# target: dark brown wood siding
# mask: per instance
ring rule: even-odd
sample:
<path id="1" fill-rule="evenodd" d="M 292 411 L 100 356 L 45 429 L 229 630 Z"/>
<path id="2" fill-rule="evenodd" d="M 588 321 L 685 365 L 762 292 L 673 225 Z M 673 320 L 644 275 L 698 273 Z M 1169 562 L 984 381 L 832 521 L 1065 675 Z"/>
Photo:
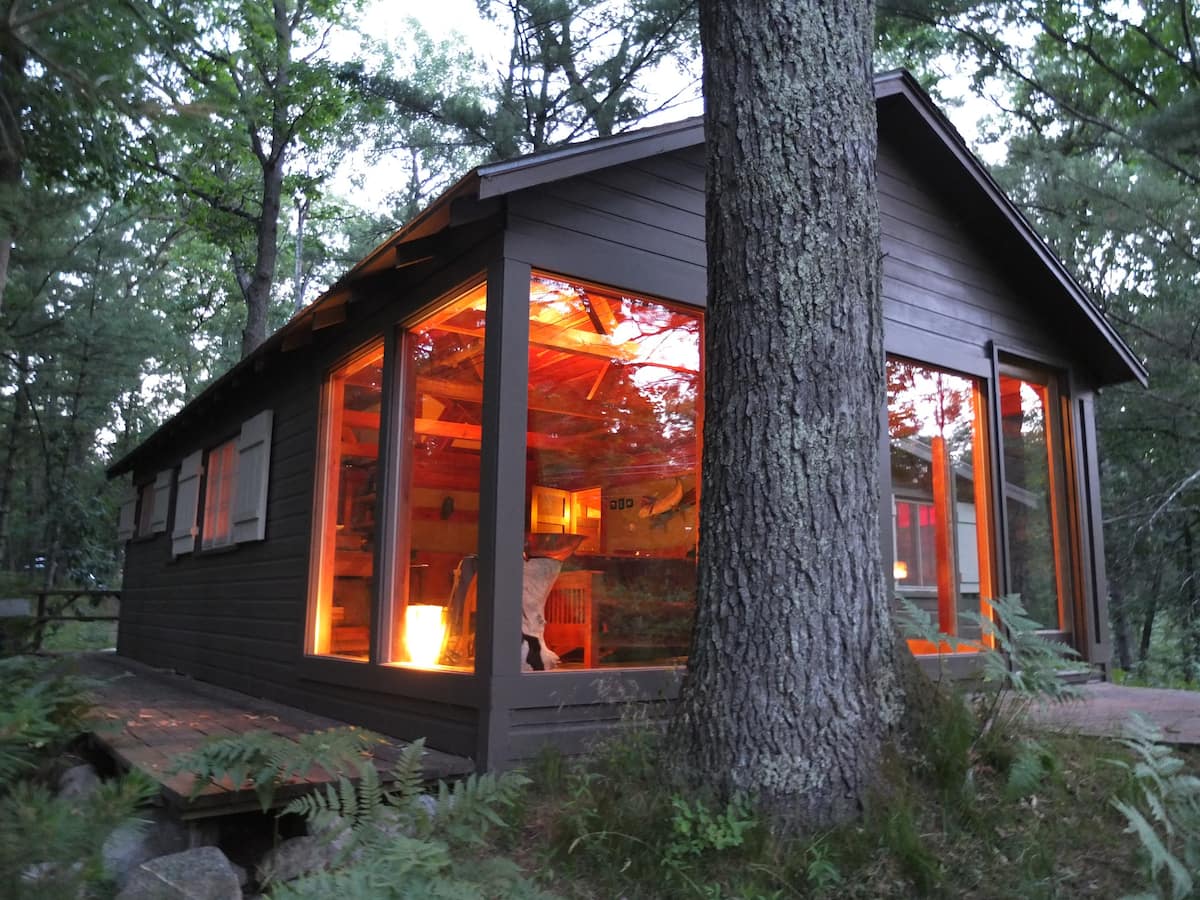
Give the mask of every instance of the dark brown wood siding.
<path id="1" fill-rule="evenodd" d="M 981 375 L 990 374 L 991 344 L 1038 361 L 1070 369 L 1078 379 L 1085 368 L 1046 312 L 1046 298 L 1025 296 L 1021 284 L 972 229 L 971 212 L 904 159 L 897 147 L 885 139 L 880 146 L 878 169 L 882 240 L 885 337 L 888 351 Z M 705 304 L 704 179 L 703 148 L 695 147 L 521 191 L 510 196 L 506 252 L 534 267 L 699 306 Z M 508 752 L 514 758 L 526 758 L 550 740 L 567 749 L 586 746 L 600 732 L 619 727 L 624 718 L 658 713 L 658 700 L 674 697 L 674 685 L 656 674 L 627 672 L 624 683 L 654 690 L 639 700 L 624 705 L 624 714 L 609 706 L 573 673 L 526 674 L 522 678 L 547 683 L 495 692 L 498 698 L 512 702 Z M 608 693 L 620 695 L 615 671 L 598 679 L 595 672 L 587 676 L 598 684 L 611 682 Z"/>
<path id="2" fill-rule="evenodd" d="M 400 270 L 391 286 L 384 285 L 348 305 L 346 322 L 314 333 L 311 345 L 270 357 L 262 374 L 230 387 L 177 435 L 170 447 L 135 470 L 135 481 L 168 466 L 177 466 L 185 455 L 236 435 L 243 421 L 263 409 L 274 410 L 265 540 L 208 552 L 198 551 L 172 559 L 169 534 L 173 523 L 173 502 L 167 534 L 127 545 L 118 649 L 124 655 L 255 696 L 268 698 L 407 738 L 426 736 L 432 746 L 467 755 L 474 754 L 478 713 L 474 690 L 462 692 L 463 702 L 433 702 L 416 690 L 399 691 L 384 677 L 324 678 L 312 672 L 303 652 L 307 601 L 320 390 L 324 374 L 340 357 L 376 337 L 392 333 L 396 322 L 483 271 L 496 243 L 491 241 L 478 244 L 434 273 Z"/>
<path id="3" fill-rule="evenodd" d="M 130 656 L 236 689 L 356 722 L 404 737 L 427 735 L 432 746 L 467 754 L 475 752 L 480 718 L 491 704 L 507 724 L 507 744 L 487 751 L 497 759 L 530 757 L 547 740 L 575 749 L 622 721 L 621 705 L 612 704 L 632 686 L 638 694 L 624 709 L 654 715 L 675 691 L 670 671 L 535 673 L 502 677 L 489 687 L 478 678 L 421 682 L 420 675 L 351 665 L 315 666 L 301 654 L 306 607 L 319 389 L 322 375 L 336 359 L 478 272 L 499 255 L 543 270 L 702 307 L 705 293 L 703 148 L 698 146 L 516 192 L 508 197 L 503 241 L 474 246 L 435 273 L 403 268 L 375 298 L 350 304 L 347 323 L 315 333 L 312 345 L 274 356 L 263 374 L 230 390 L 206 420 L 199 419 L 162 454 L 137 470 L 140 479 L 236 432 L 241 421 L 263 408 L 275 409 L 267 540 L 223 553 L 198 554 L 172 561 L 166 536 L 128 545 L 120 650 Z M 1071 370 L 1077 392 L 1087 391 L 1086 360 L 1072 359 L 1072 344 L 1049 317 L 1047 298 L 1026 295 L 1018 273 L 1010 272 L 972 228 L 971 211 L 913 166 L 885 139 L 878 158 L 887 350 L 976 374 L 990 374 L 991 345 Z"/>

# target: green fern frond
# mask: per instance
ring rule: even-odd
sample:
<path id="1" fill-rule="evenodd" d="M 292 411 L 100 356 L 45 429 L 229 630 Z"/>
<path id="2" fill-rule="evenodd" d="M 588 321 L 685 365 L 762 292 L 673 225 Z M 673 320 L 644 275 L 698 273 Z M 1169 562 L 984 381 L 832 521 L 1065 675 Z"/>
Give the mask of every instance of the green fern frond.
<path id="1" fill-rule="evenodd" d="M 1135 715 L 1127 725 L 1127 737 L 1120 742 L 1133 754 L 1136 761 L 1133 765 L 1117 763 L 1131 773 L 1140 788 L 1141 808 L 1127 802 L 1114 800 L 1113 805 L 1125 818 L 1128 824 L 1127 831 L 1137 837 L 1147 858 L 1149 881 L 1157 888 L 1164 872 L 1171 897 L 1179 900 L 1192 895 L 1195 886 L 1192 875 L 1200 861 L 1200 779 L 1183 771 L 1184 762 L 1161 742 L 1161 734 L 1156 726 Z"/>
<path id="2" fill-rule="evenodd" d="M 408 800 L 421 794 L 424 778 L 422 761 L 425 753 L 425 740 L 421 738 L 405 746 L 402 750 L 391 771 L 391 792 L 401 800 Z"/>

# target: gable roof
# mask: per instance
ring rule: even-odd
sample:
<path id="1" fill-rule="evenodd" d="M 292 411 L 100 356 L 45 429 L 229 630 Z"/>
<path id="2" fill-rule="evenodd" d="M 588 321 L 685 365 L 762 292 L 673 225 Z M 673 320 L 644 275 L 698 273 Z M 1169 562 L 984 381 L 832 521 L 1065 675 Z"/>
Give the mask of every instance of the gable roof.
<path id="1" fill-rule="evenodd" d="M 142 456 L 163 444 L 181 421 L 212 400 L 225 386 L 262 367 L 265 359 L 346 303 L 355 285 L 394 269 L 397 265 L 426 259 L 439 240 L 463 221 L 477 221 L 507 194 L 622 164 L 699 145 L 704 143 L 703 117 L 693 118 L 595 139 L 475 168 L 344 274 L 323 295 L 295 315 L 256 350 L 210 384 L 183 409 L 107 470 L 110 478 L 131 470 Z M 1033 289 L 1065 297 L 1054 318 L 1088 349 L 1088 361 L 1103 384 L 1134 380 L 1147 384 L 1147 370 L 1060 260 L 997 183 L 942 112 L 907 71 L 879 73 L 874 80 L 879 130 L 909 149 L 916 164 L 955 197 L 955 203 L 972 205 L 972 225 L 985 230 L 993 247 L 1012 256 Z"/>

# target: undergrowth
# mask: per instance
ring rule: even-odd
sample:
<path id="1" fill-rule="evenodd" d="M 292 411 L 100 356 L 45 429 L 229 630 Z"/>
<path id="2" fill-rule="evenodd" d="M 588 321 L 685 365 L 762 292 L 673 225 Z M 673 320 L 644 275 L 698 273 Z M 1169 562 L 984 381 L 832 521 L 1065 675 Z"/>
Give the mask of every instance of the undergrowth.
<path id="1" fill-rule="evenodd" d="M 1122 896 L 1142 888 L 1135 845 L 1124 832 L 1125 820 L 1112 799 L 1131 796 L 1129 777 L 1105 760 L 1116 752 L 1112 742 L 1034 733 L 1024 725 L 1024 711 L 1033 700 L 1065 699 L 1071 691 L 1057 676 L 1060 669 L 1077 666 L 1063 647 L 1042 637 L 1016 598 L 1003 598 L 979 626 L 985 638 L 975 647 L 980 669 L 976 692 L 968 696 L 949 678 L 934 681 L 926 720 L 909 742 L 888 752 L 878 789 L 858 823 L 815 834 L 788 837 L 773 832 L 749 798 L 719 798 L 672 783 L 661 731 L 645 724 L 626 729 L 585 760 L 570 760 L 546 750 L 531 769 L 538 801 L 527 814 L 525 849 L 532 865 L 564 895 L 580 898 L 624 898 L 945 897 L 1029 898 Z M 929 635 L 914 634 L 937 643 L 945 639 L 926 624 Z"/>
<path id="2" fill-rule="evenodd" d="M 137 809 L 157 791 L 147 779 L 132 774 L 105 782 L 86 798 L 57 796 L 51 788 L 61 769 L 61 755 L 84 729 L 84 719 L 90 709 L 88 691 L 92 683 L 64 671 L 57 662 L 31 657 L 0 658 L 0 894 L 6 897 L 47 900 L 111 894 L 101 859 L 101 847 L 112 830 L 135 817 Z"/>
<path id="3" fill-rule="evenodd" d="M 311 829 L 336 847 L 335 867 L 274 886 L 269 895 L 276 900 L 323 900 L 327 898 L 375 900 L 394 898 L 540 898 L 549 898 L 511 858 L 497 852 L 498 834 L 510 826 L 507 817 L 518 805 L 529 780 L 519 773 L 472 775 L 451 785 L 441 781 L 435 795 L 422 794 L 423 740 L 407 746 L 392 770 L 390 785 L 384 786 L 372 764 L 361 763 L 356 782 L 344 776 L 324 790 L 293 800 L 282 813 L 304 815 Z"/>
<path id="4" fill-rule="evenodd" d="M 1127 831 L 1138 839 L 1142 850 L 1149 897 L 1168 897 L 1179 900 L 1196 895 L 1195 877 L 1200 871 L 1200 778 L 1190 771 L 1185 760 L 1161 743 L 1161 733 L 1138 715 L 1128 724 L 1128 737 L 1121 742 L 1132 754 L 1132 761 L 1114 760 L 1115 764 L 1129 775 L 1131 796 L 1115 798 L 1112 803 L 1128 823 Z"/>

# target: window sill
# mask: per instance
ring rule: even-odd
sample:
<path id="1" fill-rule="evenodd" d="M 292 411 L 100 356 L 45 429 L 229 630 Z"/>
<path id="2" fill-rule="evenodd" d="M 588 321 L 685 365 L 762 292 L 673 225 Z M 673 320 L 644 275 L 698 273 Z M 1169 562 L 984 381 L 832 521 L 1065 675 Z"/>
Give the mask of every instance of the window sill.
<path id="1" fill-rule="evenodd" d="M 213 547 L 201 548 L 193 551 L 192 555 L 196 557 L 215 556 L 230 553 L 237 550 L 239 546 L 237 542 Z"/>

